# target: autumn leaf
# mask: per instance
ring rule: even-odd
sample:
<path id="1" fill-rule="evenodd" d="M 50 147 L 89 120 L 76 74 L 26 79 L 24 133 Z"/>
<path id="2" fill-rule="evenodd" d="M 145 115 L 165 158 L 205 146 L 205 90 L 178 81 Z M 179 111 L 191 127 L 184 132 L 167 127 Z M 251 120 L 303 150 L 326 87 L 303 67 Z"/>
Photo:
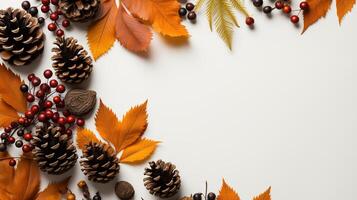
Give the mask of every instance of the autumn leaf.
<path id="1" fill-rule="evenodd" d="M 337 14 L 337 15 L 339 19 L 339 23 L 341 24 L 343 18 L 347 13 L 351 11 L 356 2 L 356 0 L 336 0 Z"/>
<path id="2" fill-rule="evenodd" d="M 85 150 L 85 145 L 89 144 L 91 142 L 98 143 L 100 142 L 93 132 L 87 129 L 83 128 L 78 128 L 77 133 L 77 137 L 76 142 L 77 140 L 77 145 L 80 149 Z"/>
<path id="3" fill-rule="evenodd" d="M 147 25 L 141 23 L 129 13 L 122 3 L 119 7 L 116 19 L 116 24 L 115 28 L 116 32 L 116 38 L 118 39 L 122 46 L 134 52 L 144 52 L 148 50 L 152 37 L 152 33 L 150 29 Z"/>
<path id="4" fill-rule="evenodd" d="M 154 30 L 166 36 L 175 37 L 187 37 L 188 33 L 185 27 L 181 24 L 181 20 L 178 14 L 178 9 L 181 7 L 177 0 L 127 0 L 124 4 L 132 14 L 151 24 Z"/>
<path id="5" fill-rule="evenodd" d="M 0 127 L 4 128 L 10 125 L 12 121 L 17 121 L 18 117 L 19 117 L 16 111 L 16 110 L 5 102 L 0 98 Z"/>
<path id="6" fill-rule="evenodd" d="M 87 38 L 89 45 L 91 51 L 95 60 L 96 60 L 110 49 L 113 45 L 115 41 L 115 21 L 117 12 L 116 9 L 116 4 L 114 0 L 110 0 L 111 5 L 110 9 L 106 15 L 102 18 L 91 25 L 90 25 L 88 30 L 87 33 Z"/>
<path id="7" fill-rule="evenodd" d="M 217 200 L 240 200 L 240 198 L 234 189 L 229 186 L 225 181 L 223 178 L 223 181 L 221 189 L 219 194 L 217 198 Z"/>
<path id="8" fill-rule="evenodd" d="M 111 0 L 103 0 L 105 1 L 101 1 L 101 4 L 96 14 L 94 19 L 93 20 L 94 22 L 99 20 L 105 17 L 109 12 L 111 10 L 112 4 Z"/>
<path id="9" fill-rule="evenodd" d="M 271 187 L 269 187 L 266 191 L 258 196 L 253 198 L 253 200 L 271 200 L 270 191 L 271 191 Z"/>
<path id="10" fill-rule="evenodd" d="M 141 139 L 137 141 L 137 142 L 125 149 L 124 150 L 122 155 L 120 159 L 120 162 L 129 164 L 138 163 L 143 161 L 149 158 L 155 150 L 159 142 L 147 139 Z"/>
<path id="11" fill-rule="evenodd" d="M 22 82 L 19 76 L 15 74 L 10 70 L 6 68 L 5 64 L 0 64 L 0 78 L 1 76 L 0 85 L 0 96 L 5 102 L 16 110 L 16 111 L 24 113 L 26 111 L 27 107 L 27 106 L 25 98 L 23 94 L 19 89 Z"/>
<path id="12" fill-rule="evenodd" d="M 46 189 L 39 193 L 36 199 L 37 200 L 60 200 L 62 196 L 62 194 L 66 193 L 69 180 L 70 180 L 70 177 L 69 177 L 62 181 L 63 182 L 49 184 Z"/>
<path id="13" fill-rule="evenodd" d="M 13 167 L 9 167 L 8 160 L 9 159 L 5 159 L 10 157 L 8 153 L 9 152 L 0 152 L 0 200 L 4 199 L 6 198 L 1 195 L 8 195 L 8 191 L 7 193 L 6 188 L 9 184 L 11 184 L 15 171 Z"/>

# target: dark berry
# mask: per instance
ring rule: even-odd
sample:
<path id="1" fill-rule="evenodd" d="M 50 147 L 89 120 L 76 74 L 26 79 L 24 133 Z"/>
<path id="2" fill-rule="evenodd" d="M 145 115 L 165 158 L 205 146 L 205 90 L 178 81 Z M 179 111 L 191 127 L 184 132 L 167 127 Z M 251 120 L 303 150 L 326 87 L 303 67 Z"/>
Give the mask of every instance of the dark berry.
<path id="1" fill-rule="evenodd" d="M 202 200 L 202 193 L 197 193 L 193 195 L 193 200 Z"/>
<path id="2" fill-rule="evenodd" d="M 41 90 L 46 93 L 50 91 L 50 86 L 46 83 L 42 83 L 40 86 L 40 90 Z"/>
<path id="3" fill-rule="evenodd" d="M 46 20 L 42 17 L 39 17 L 38 20 L 39 24 L 43 24 L 45 21 Z"/>
<path id="4" fill-rule="evenodd" d="M 196 20 L 197 15 L 196 14 L 194 11 L 190 11 L 187 16 L 188 19 L 192 21 L 195 20 Z"/>
<path id="5" fill-rule="evenodd" d="M 72 130 L 71 129 L 67 129 L 66 132 L 67 136 L 71 136 L 72 134 Z"/>
<path id="6" fill-rule="evenodd" d="M 29 119 L 32 119 L 34 117 L 34 113 L 30 110 L 25 112 L 25 116 Z"/>
<path id="7" fill-rule="evenodd" d="M 67 117 L 71 115 L 72 114 L 68 111 L 70 110 L 64 110 L 63 113 L 64 116 Z"/>
<path id="8" fill-rule="evenodd" d="M 37 114 L 38 113 L 40 108 L 39 107 L 38 105 L 34 105 L 32 106 L 31 107 L 31 111 L 35 114 Z"/>
<path id="9" fill-rule="evenodd" d="M 11 144 L 15 143 L 15 138 L 13 137 L 8 137 L 7 141 Z"/>
<path id="10" fill-rule="evenodd" d="M 65 28 L 70 26 L 70 21 L 66 19 L 62 21 L 62 26 L 65 27 Z"/>
<path id="11" fill-rule="evenodd" d="M 59 117 L 58 121 L 56 122 L 61 125 L 65 125 L 67 121 L 66 118 L 62 117 Z"/>
<path id="12" fill-rule="evenodd" d="M 52 23 L 48 24 L 48 30 L 51 31 L 55 31 L 57 29 L 57 25 L 55 23 Z"/>
<path id="13" fill-rule="evenodd" d="M 51 108 L 53 105 L 54 104 L 50 101 L 48 100 L 44 102 L 44 107 L 47 108 Z"/>
<path id="14" fill-rule="evenodd" d="M 56 112 L 53 114 L 52 121 L 56 123 L 57 123 L 60 116 L 58 112 Z"/>
<path id="15" fill-rule="evenodd" d="M 41 0 L 42 4 L 45 5 L 49 5 L 50 4 L 50 0 Z"/>
<path id="16" fill-rule="evenodd" d="M 309 5 L 308 2 L 305 1 L 300 3 L 300 8 L 305 11 L 309 9 Z"/>
<path id="17" fill-rule="evenodd" d="M 57 92 L 61 93 L 65 92 L 66 89 L 64 85 L 61 84 L 57 86 L 56 89 Z"/>
<path id="18" fill-rule="evenodd" d="M 26 120 L 24 117 L 20 117 L 18 120 L 18 123 L 22 125 L 25 124 Z"/>
<path id="19" fill-rule="evenodd" d="M 299 21 L 299 17 L 297 15 L 293 15 L 290 17 L 290 21 L 294 24 L 297 24 Z"/>
<path id="20" fill-rule="evenodd" d="M 56 104 L 56 107 L 59 108 L 64 108 L 65 106 L 65 105 L 64 101 L 59 102 L 61 103 Z"/>
<path id="21" fill-rule="evenodd" d="M 59 37 L 63 36 L 64 35 L 64 31 L 62 29 L 58 29 L 56 32 L 56 36 Z"/>
<path id="22" fill-rule="evenodd" d="M 37 7 L 30 7 L 28 11 L 32 16 L 36 16 L 38 14 L 38 10 Z"/>
<path id="23" fill-rule="evenodd" d="M 32 149 L 30 145 L 28 144 L 26 144 L 22 146 L 22 151 L 26 153 L 31 151 Z"/>
<path id="24" fill-rule="evenodd" d="M 28 1 L 23 1 L 21 5 L 21 6 L 24 10 L 28 10 L 31 6 L 30 2 Z"/>
<path id="25" fill-rule="evenodd" d="M 47 110 L 46 109 L 45 114 L 48 119 L 52 119 L 53 118 L 53 114 L 54 115 L 52 110 Z"/>
<path id="26" fill-rule="evenodd" d="M 17 131 L 17 135 L 20 137 L 22 137 L 24 134 L 24 130 L 21 129 Z"/>
<path id="27" fill-rule="evenodd" d="M 186 4 L 186 8 L 188 11 L 192 11 L 194 9 L 195 5 L 192 3 L 188 3 Z"/>
<path id="28" fill-rule="evenodd" d="M 0 143 L 0 152 L 2 152 L 6 151 L 7 147 L 5 143 Z"/>
<path id="29" fill-rule="evenodd" d="M 10 159 L 9 162 L 9 166 L 14 167 L 16 164 L 16 160 L 14 159 Z"/>
<path id="30" fill-rule="evenodd" d="M 54 5 L 58 5 L 59 0 L 58 2 L 58 0 L 51 0 L 51 3 Z"/>
<path id="31" fill-rule="evenodd" d="M 187 10 L 185 8 L 181 7 L 179 10 L 179 12 L 178 12 L 181 17 L 183 17 L 187 14 Z"/>
<path id="32" fill-rule="evenodd" d="M 53 73 L 51 70 L 47 69 L 48 70 L 45 70 L 43 74 L 46 79 L 48 79 L 52 77 Z"/>
<path id="33" fill-rule="evenodd" d="M 15 145 L 17 148 L 21 148 L 23 145 L 23 144 L 22 140 L 17 140 L 15 143 Z"/>
<path id="34" fill-rule="evenodd" d="M 73 115 L 71 115 L 66 118 L 67 123 L 71 123 L 70 124 L 74 123 L 76 119 L 75 118 Z"/>
<path id="35" fill-rule="evenodd" d="M 216 198 L 216 194 L 212 192 L 210 192 L 207 196 L 207 200 L 215 200 Z"/>
<path id="36" fill-rule="evenodd" d="M 12 124 L 10 126 L 13 128 L 17 128 L 18 127 L 18 123 L 14 121 L 10 123 Z"/>
<path id="37" fill-rule="evenodd" d="M 25 93 L 28 92 L 28 85 L 24 84 L 21 84 L 20 88 L 21 92 Z"/>
<path id="38" fill-rule="evenodd" d="M 58 14 L 55 12 L 54 12 L 50 14 L 50 18 L 51 20 L 56 21 L 58 18 Z"/>
<path id="39" fill-rule="evenodd" d="M 34 95 L 30 94 L 27 94 L 26 99 L 28 102 L 34 102 L 35 100 L 35 99 Z"/>
<path id="40" fill-rule="evenodd" d="M 48 5 L 43 5 L 41 6 L 41 10 L 44 14 L 45 13 L 49 12 L 50 8 Z"/>
<path id="41" fill-rule="evenodd" d="M 4 139 L 3 140 L 8 138 L 9 136 L 9 134 L 7 133 L 2 133 L 0 137 L 2 138 L 0 139 Z"/>
<path id="42" fill-rule="evenodd" d="M 45 113 L 42 113 L 38 115 L 38 120 L 41 122 L 45 122 L 47 119 Z"/>
<path id="43" fill-rule="evenodd" d="M 78 126 L 84 126 L 85 124 L 85 120 L 81 118 L 78 118 L 76 123 L 77 123 Z"/>
<path id="44" fill-rule="evenodd" d="M 35 77 L 36 78 L 33 78 L 31 82 L 33 86 L 37 87 L 38 86 L 41 84 L 41 80 L 39 78 Z"/>
<path id="45" fill-rule="evenodd" d="M 50 81 L 50 86 L 53 88 L 57 87 L 58 83 L 58 81 L 53 79 L 53 80 Z"/>
<path id="46" fill-rule="evenodd" d="M 263 0 L 254 0 L 252 1 L 254 6 L 257 7 L 261 7 L 263 4 Z"/>
<path id="47" fill-rule="evenodd" d="M 289 5 L 285 5 L 283 8 L 283 12 L 287 14 L 291 13 L 292 10 L 290 6 Z"/>
<path id="48" fill-rule="evenodd" d="M 246 19 L 246 23 L 249 27 L 250 26 L 254 24 L 254 18 L 250 17 L 247 17 Z"/>
<path id="49" fill-rule="evenodd" d="M 281 9 L 284 7 L 284 3 L 282 1 L 278 1 L 275 3 L 275 7 L 280 10 Z"/>
<path id="50" fill-rule="evenodd" d="M 61 97 L 60 96 L 57 96 L 53 97 L 53 101 L 56 105 L 57 104 L 61 102 Z"/>
<path id="51" fill-rule="evenodd" d="M 10 133 L 12 129 L 11 127 L 5 127 L 4 131 L 7 133 Z"/>
<path id="52" fill-rule="evenodd" d="M 96 193 L 94 197 L 93 195 L 93 200 L 101 200 L 102 199 L 100 195 L 98 194 L 100 193 Z"/>
<path id="53" fill-rule="evenodd" d="M 30 81 L 34 80 L 32 79 L 36 77 L 33 73 L 31 74 L 29 74 L 27 78 L 28 78 L 29 82 Z"/>
<path id="54" fill-rule="evenodd" d="M 41 99 L 45 96 L 45 92 L 42 90 L 38 90 L 36 93 L 36 97 L 40 98 Z"/>
<path id="55" fill-rule="evenodd" d="M 263 12 L 266 14 L 270 14 L 272 11 L 272 7 L 270 6 L 264 6 L 263 8 Z"/>

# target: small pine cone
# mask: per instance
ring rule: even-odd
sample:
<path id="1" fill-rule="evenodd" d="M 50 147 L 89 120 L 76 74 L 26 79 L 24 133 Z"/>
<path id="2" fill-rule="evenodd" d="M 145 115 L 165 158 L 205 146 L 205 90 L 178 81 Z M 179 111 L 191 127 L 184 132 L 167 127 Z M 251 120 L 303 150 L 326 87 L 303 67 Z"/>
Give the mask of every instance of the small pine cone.
<path id="1" fill-rule="evenodd" d="M 0 55 L 2 59 L 16 66 L 22 66 L 30 63 L 42 53 L 44 46 L 44 40 L 45 36 L 36 17 L 33 17 L 23 9 L 18 9 L 8 8 L 5 10 L 0 10 Z"/>
<path id="2" fill-rule="evenodd" d="M 78 158 L 76 153 L 76 149 L 71 139 L 65 134 L 61 134 L 61 127 L 50 125 L 49 127 L 41 126 L 43 127 L 38 127 L 33 135 L 33 139 L 31 140 L 31 144 L 35 147 L 32 152 L 34 156 L 34 160 L 36 160 L 41 170 L 50 174 L 54 174 L 56 175 L 63 174 L 74 166 Z"/>
<path id="3" fill-rule="evenodd" d="M 147 190 L 152 194 L 161 198 L 167 198 L 171 197 L 177 193 L 179 191 L 181 183 L 179 172 L 176 168 L 177 167 L 169 162 L 167 163 L 161 160 L 157 160 L 159 161 L 153 162 L 155 161 L 149 162 L 150 168 L 146 168 L 145 171 L 144 175 L 146 176 L 144 179 L 144 184 Z"/>
<path id="4" fill-rule="evenodd" d="M 65 16 L 67 18 L 73 21 L 78 22 L 85 22 L 94 17 L 96 14 L 100 6 L 100 0 L 60 0 L 59 3 L 59 8 Z"/>
<path id="5" fill-rule="evenodd" d="M 53 66 L 59 79 L 63 82 L 72 83 L 80 83 L 87 79 L 90 75 L 93 67 L 91 58 L 83 47 L 77 43 L 78 41 L 72 37 L 66 38 L 62 37 L 58 37 L 54 43 L 57 46 L 51 50 L 56 54 L 52 56 Z"/>
<path id="6" fill-rule="evenodd" d="M 83 173 L 88 176 L 88 179 L 95 182 L 105 183 L 111 181 L 119 172 L 120 167 L 118 162 L 117 155 L 113 148 L 108 145 L 101 143 L 92 143 L 92 142 L 85 146 L 86 149 L 83 152 L 82 159 L 80 163 Z"/>

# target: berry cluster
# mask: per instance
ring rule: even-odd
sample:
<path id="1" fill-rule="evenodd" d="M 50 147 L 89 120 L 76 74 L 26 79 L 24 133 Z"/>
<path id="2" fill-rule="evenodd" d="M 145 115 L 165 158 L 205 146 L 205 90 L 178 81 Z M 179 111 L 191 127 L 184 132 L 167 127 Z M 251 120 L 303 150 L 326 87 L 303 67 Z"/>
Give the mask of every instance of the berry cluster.
<path id="1" fill-rule="evenodd" d="M 0 152 L 6 151 L 8 145 L 14 144 L 18 148 L 22 148 L 22 151 L 26 153 L 32 151 L 33 148 L 29 141 L 32 139 L 32 131 L 38 123 L 42 123 L 46 125 L 54 124 L 62 128 L 62 133 L 71 136 L 73 128 L 76 126 L 84 126 L 85 122 L 83 118 L 77 118 L 68 111 L 65 107 L 62 95 L 66 90 L 65 85 L 59 84 L 57 80 L 53 79 L 50 79 L 54 73 L 50 70 L 45 70 L 43 75 L 46 79 L 46 82 L 41 83 L 41 79 L 33 74 L 28 75 L 29 84 L 22 84 L 19 89 L 25 96 L 28 103 L 28 110 L 16 121 L 12 122 L 10 126 L 6 127 L 1 135 L 0 146 Z M 12 158 L 9 162 L 10 167 L 16 165 L 16 161 Z"/>
<path id="2" fill-rule="evenodd" d="M 197 17 L 197 15 L 195 11 L 194 12 L 195 5 L 192 3 L 185 3 L 187 4 L 183 7 L 179 8 L 178 14 L 179 12 L 180 17 L 184 18 L 187 14 L 187 18 L 191 21 L 195 21 Z"/>
<path id="3" fill-rule="evenodd" d="M 58 8 L 58 6 L 59 0 L 41 0 L 41 9 L 40 7 L 41 12 L 48 15 L 50 20 L 51 20 L 51 24 L 50 22 L 47 27 L 49 31 L 54 32 L 55 32 L 56 36 L 60 37 L 64 35 L 64 31 L 60 27 L 60 23 L 59 25 L 58 21 L 60 18 L 60 16 L 63 16 L 61 11 Z M 32 15 L 32 16 L 37 17 L 38 13 L 39 12 L 37 7 L 35 6 L 31 6 L 30 2 L 26 0 L 21 3 L 22 8 Z M 67 19 L 64 18 L 61 22 L 62 28 L 66 28 L 70 26 L 70 21 Z M 42 17 L 38 17 L 38 20 L 40 24 L 44 24 L 46 18 Z"/>
<path id="4" fill-rule="evenodd" d="M 290 15 L 290 20 L 293 24 L 297 24 L 299 21 L 300 20 L 299 15 L 302 11 L 306 11 L 309 9 L 309 5 L 308 2 L 305 1 L 301 2 L 298 9 L 293 9 L 291 5 L 291 1 L 287 0 L 277 0 L 274 2 L 274 6 L 266 5 L 268 6 L 263 6 L 264 3 L 263 0 L 252 0 L 253 5 L 256 7 L 261 8 L 262 6 L 262 11 L 266 14 L 271 14 L 274 9 L 281 10 L 282 10 L 282 12 L 288 15 Z M 295 15 L 294 13 L 295 11 Z"/>
<path id="5" fill-rule="evenodd" d="M 203 196 L 203 199 L 208 200 L 216 200 L 216 194 L 212 192 L 208 193 L 207 195 L 205 195 L 202 193 L 195 193 L 193 196 L 193 200 L 202 200 L 202 198 Z"/>

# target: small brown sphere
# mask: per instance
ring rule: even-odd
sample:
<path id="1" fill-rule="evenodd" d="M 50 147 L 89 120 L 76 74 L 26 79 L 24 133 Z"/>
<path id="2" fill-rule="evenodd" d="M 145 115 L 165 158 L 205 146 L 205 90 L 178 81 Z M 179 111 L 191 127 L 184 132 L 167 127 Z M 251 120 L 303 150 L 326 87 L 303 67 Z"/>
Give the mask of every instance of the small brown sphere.
<path id="1" fill-rule="evenodd" d="M 121 182 L 117 182 L 115 186 L 115 192 L 119 199 L 123 200 L 127 200 L 131 199 L 134 195 L 135 191 L 132 185 L 129 183 L 125 181 L 119 181 Z"/>
<path id="2" fill-rule="evenodd" d="M 190 11 L 187 16 L 188 19 L 192 21 L 196 20 L 197 15 L 196 14 L 194 11 Z"/>

